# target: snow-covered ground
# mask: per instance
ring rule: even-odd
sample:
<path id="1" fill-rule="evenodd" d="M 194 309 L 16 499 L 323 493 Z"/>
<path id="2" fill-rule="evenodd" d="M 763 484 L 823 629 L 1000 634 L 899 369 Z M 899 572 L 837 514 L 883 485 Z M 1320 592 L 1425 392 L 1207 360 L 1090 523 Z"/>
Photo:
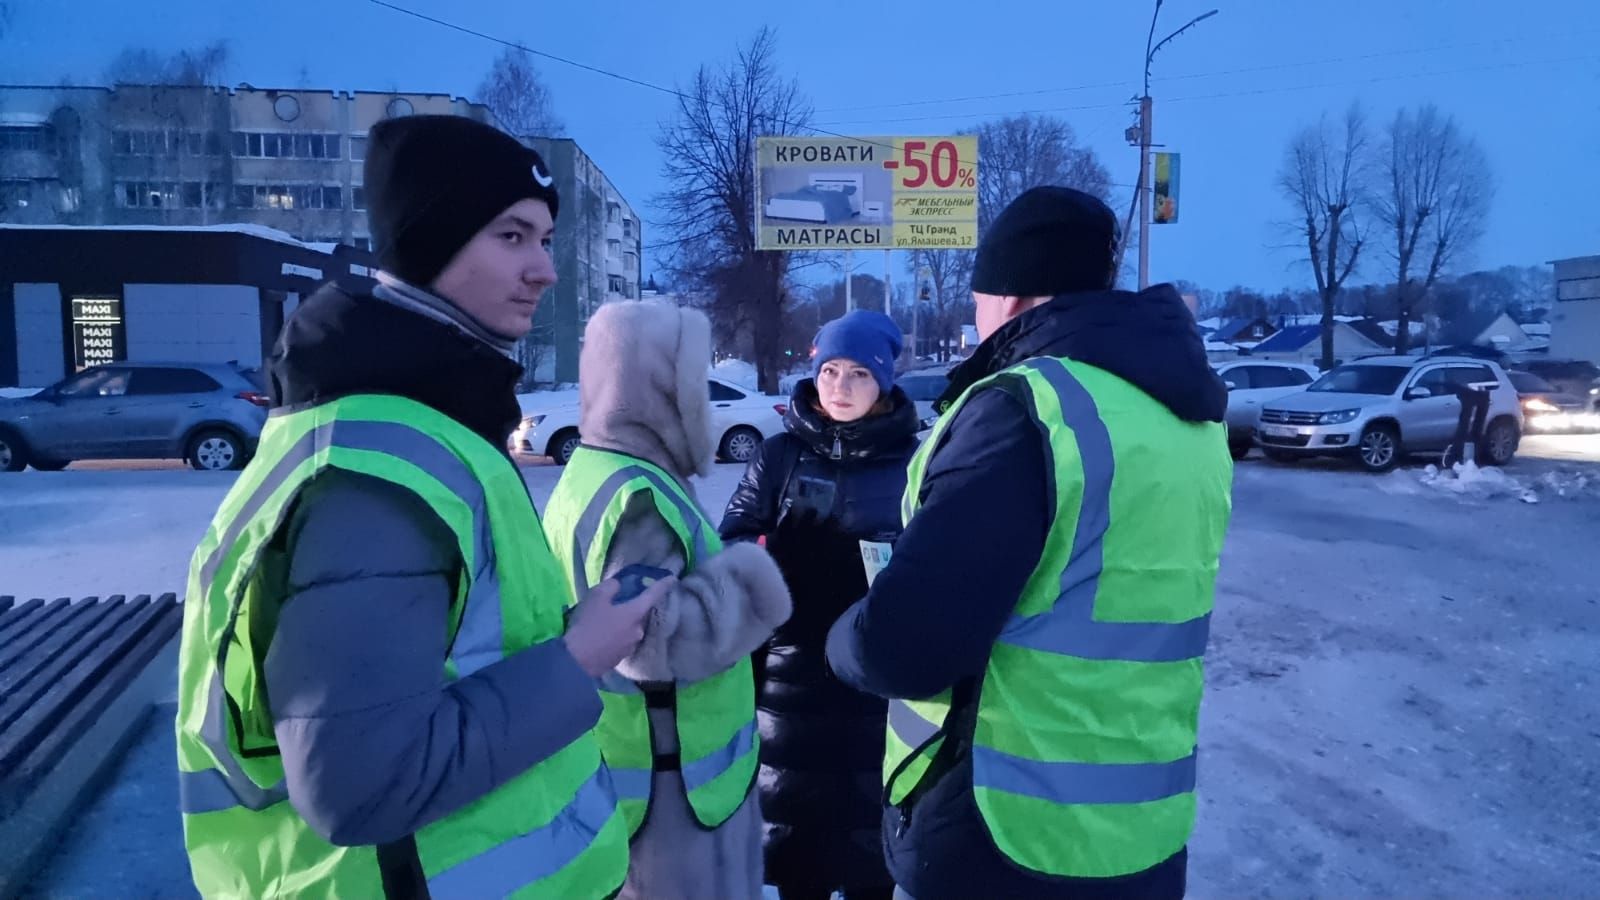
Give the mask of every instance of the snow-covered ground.
<path id="1" fill-rule="evenodd" d="M 38 392 L 41 388 L 0 388 L 0 399 L 8 399 L 29 397 Z"/>
<path id="2" fill-rule="evenodd" d="M 1447 475 L 1412 467 L 1379 479 L 1327 464 L 1286 467 L 1251 461 L 1236 470 L 1235 512 L 1220 577 L 1203 713 L 1200 815 L 1190 852 L 1192 896 L 1587 895 L 1600 883 L 1600 855 L 1594 840 L 1600 789 L 1592 770 L 1600 730 L 1600 582 L 1592 562 L 1600 525 L 1600 494 L 1575 487 L 1600 483 L 1600 466 L 1527 459 L 1507 470 L 1519 491 L 1454 490 Z M 179 590 L 188 555 L 230 477 L 185 471 L 73 471 L 0 477 L 0 593 L 74 595 Z M 116 780 L 72 834 L 38 890 L 45 896 L 168 896 L 186 885 L 170 755 L 170 730 L 163 721 L 130 754 Z M 706 508 L 719 512 L 741 471 L 721 465 L 698 489 Z M 535 497 L 542 505 L 560 470 L 539 465 L 524 470 Z M 1536 491 L 1539 503 L 1523 502 L 1522 489 Z M 1477 473 L 1469 487 L 1499 478 Z"/>

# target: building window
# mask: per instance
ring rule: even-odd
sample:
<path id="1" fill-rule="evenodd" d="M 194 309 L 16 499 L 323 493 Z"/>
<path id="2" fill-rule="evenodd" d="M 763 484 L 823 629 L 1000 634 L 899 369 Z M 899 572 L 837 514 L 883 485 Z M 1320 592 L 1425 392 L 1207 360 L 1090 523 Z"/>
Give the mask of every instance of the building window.
<path id="1" fill-rule="evenodd" d="M 615 259 L 620 257 L 621 253 L 621 244 L 620 240 L 607 240 L 607 251 L 608 257 Z"/>
<path id="2" fill-rule="evenodd" d="M 179 208 L 185 204 L 182 189 L 178 183 L 166 182 L 144 182 L 117 182 L 115 194 L 118 207 L 140 209 L 164 209 Z"/>
<path id="3" fill-rule="evenodd" d="M 115 155 L 130 156 L 221 156 L 223 148 L 223 135 L 214 131 L 182 130 L 129 130 L 119 129 L 112 132 L 112 150 Z"/>
<path id="4" fill-rule="evenodd" d="M 303 210 L 342 209 L 343 191 L 341 186 L 304 183 L 291 184 L 239 184 L 234 186 L 233 205 L 237 208 L 248 209 Z"/>
<path id="5" fill-rule="evenodd" d="M 624 268 L 631 273 L 637 269 L 638 263 L 636 254 L 629 252 L 624 254 L 623 258 L 624 264 Z"/>
<path id="6" fill-rule="evenodd" d="M 624 289 L 623 293 L 626 298 L 633 299 L 637 297 L 635 289 L 635 283 L 630 280 L 624 282 Z"/>
<path id="7" fill-rule="evenodd" d="M 54 152 L 53 142 L 46 128 L 42 127 L 9 126 L 0 128 L 0 151 Z"/>
<path id="8" fill-rule="evenodd" d="M 617 294 L 622 294 L 624 290 L 624 279 L 620 276 L 609 276 L 608 290 L 612 293 Z"/>
<path id="9" fill-rule="evenodd" d="M 234 155 L 247 158 L 294 159 L 319 159 L 335 160 L 343 158 L 343 135 L 323 133 L 233 132 Z"/>
<path id="10" fill-rule="evenodd" d="M 619 222 L 620 212 L 620 208 L 619 204 L 609 202 L 607 210 L 607 220 L 608 224 Z"/>
<path id="11" fill-rule="evenodd" d="M 633 238 L 634 221 L 630 218 L 623 218 L 623 233 L 625 238 Z"/>
<path id="12" fill-rule="evenodd" d="M 26 208 L 31 203 L 32 186 L 30 181 L 24 180 L 9 180 L 0 180 L 0 211 Z"/>
<path id="13" fill-rule="evenodd" d="M 351 188 L 352 209 L 358 211 L 364 211 L 367 209 L 365 197 L 364 187 L 360 185 L 356 185 Z"/>
<path id="14" fill-rule="evenodd" d="M 353 161 L 363 161 L 365 157 L 367 145 L 367 137 L 363 136 L 351 136 L 349 140 L 350 150 L 350 159 Z"/>

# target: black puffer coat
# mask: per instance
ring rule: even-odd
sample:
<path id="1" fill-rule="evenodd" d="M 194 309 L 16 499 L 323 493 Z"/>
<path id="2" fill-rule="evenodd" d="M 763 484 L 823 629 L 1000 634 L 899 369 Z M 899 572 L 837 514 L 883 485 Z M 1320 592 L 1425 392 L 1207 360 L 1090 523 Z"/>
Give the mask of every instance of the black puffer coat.
<path id="1" fill-rule="evenodd" d="M 838 683 L 826 666 L 825 645 L 828 629 L 843 612 L 867 592 L 859 539 L 892 540 L 901 529 L 899 505 L 905 487 L 907 465 L 917 446 L 918 419 L 914 404 L 896 387 L 890 412 L 837 426 L 816 410 L 815 384 L 808 379 L 797 385 L 786 416 L 787 433 L 768 439 L 732 497 L 720 529 L 725 540 L 753 540 L 763 535 L 791 590 L 795 611 L 756 660 L 761 746 L 760 800 L 766 828 L 766 880 L 770 884 L 831 888 L 891 886 L 881 845 L 881 773 L 887 703 Z M 814 490 L 818 482 L 832 486 L 833 502 L 824 521 L 803 520 L 793 507 L 802 490 Z"/>

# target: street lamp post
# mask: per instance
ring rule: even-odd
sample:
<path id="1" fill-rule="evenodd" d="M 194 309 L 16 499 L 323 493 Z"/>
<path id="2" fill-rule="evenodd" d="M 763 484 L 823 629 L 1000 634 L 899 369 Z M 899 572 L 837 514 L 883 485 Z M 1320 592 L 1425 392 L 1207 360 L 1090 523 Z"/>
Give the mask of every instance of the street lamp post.
<path id="1" fill-rule="evenodd" d="M 1140 247 L 1139 260 L 1139 289 L 1143 290 L 1149 286 L 1149 258 L 1151 211 L 1151 150 L 1153 146 L 1153 100 L 1150 94 L 1151 67 L 1154 57 L 1166 44 L 1204 20 L 1218 14 L 1219 10 L 1213 9 L 1192 19 L 1157 43 L 1154 39 L 1157 23 L 1164 0 L 1156 0 L 1147 42 L 1143 74 L 1143 88 L 1139 100 L 1139 122 L 1127 131 L 1130 142 L 1137 143 L 1140 149 L 1140 163 L 1136 202 L 1139 218 Z M 1118 267 L 1119 272 L 1130 229 L 1125 226 L 1118 252 Z"/>

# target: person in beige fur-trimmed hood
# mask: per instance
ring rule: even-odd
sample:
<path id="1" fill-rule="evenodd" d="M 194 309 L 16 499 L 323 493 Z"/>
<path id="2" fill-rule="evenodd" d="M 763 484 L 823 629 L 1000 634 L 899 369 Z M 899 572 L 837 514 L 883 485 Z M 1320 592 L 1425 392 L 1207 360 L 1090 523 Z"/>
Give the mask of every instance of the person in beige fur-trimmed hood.
<path id="1" fill-rule="evenodd" d="M 755 791 L 758 740 L 751 655 L 791 613 L 790 597 L 782 575 L 764 549 L 751 543 L 723 546 L 715 526 L 698 503 L 689 478 L 709 474 L 714 452 L 707 377 L 710 360 L 710 325 L 701 313 L 654 302 L 618 302 L 601 307 L 587 326 L 580 364 L 581 445 L 564 470 L 546 510 L 545 527 L 578 597 L 601 580 L 637 573 L 680 577 L 647 618 L 640 647 L 600 683 L 605 710 L 596 731 L 633 841 L 623 898 L 759 898 L 762 891 L 762 831 Z"/>

